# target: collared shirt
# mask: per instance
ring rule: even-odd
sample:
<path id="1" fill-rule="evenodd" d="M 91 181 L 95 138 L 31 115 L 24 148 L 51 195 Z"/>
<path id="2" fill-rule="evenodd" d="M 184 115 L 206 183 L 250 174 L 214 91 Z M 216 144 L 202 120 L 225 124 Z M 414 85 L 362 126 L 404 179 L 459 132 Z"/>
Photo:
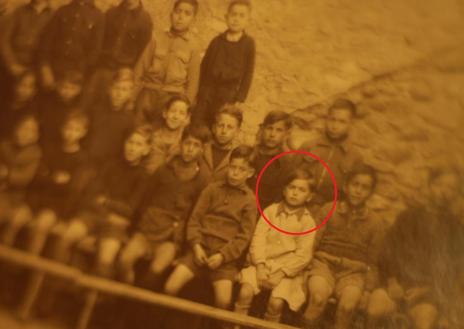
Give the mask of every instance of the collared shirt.
<path id="1" fill-rule="evenodd" d="M 313 153 L 325 162 L 326 162 L 333 173 L 339 190 L 343 185 L 346 174 L 358 164 L 362 162 L 362 157 L 350 144 L 348 140 L 346 140 L 340 143 L 333 143 L 325 134 L 315 143 L 304 143 L 301 147 L 302 150 Z M 329 174 L 323 165 L 314 159 L 304 155 L 305 162 L 310 164 L 314 171 L 316 179 L 317 188 L 317 192 L 315 196 L 314 202 L 321 205 L 332 200 L 333 198 L 333 186 L 331 178 Z"/>
<path id="2" fill-rule="evenodd" d="M 143 53 L 135 69 L 135 75 L 142 88 L 148 88 L 170 92 L 184 94 L 194 103 L 198 90 L 200 69 L 200 54 L 196 39 L 188 32 L 181 34 L 169 31 L 163 32 L 156 32 Z"/>
<path id="3" fill-rule="evenodd" d="M 108 10 L 105 15 L 105 35 L 104 35 L 100 65 L 112 68 L 117 68 L 123 66 L 134 67 L 151 38 L 153 26 L 151 17 L 141 4 L 136 9 L 128 9 L 124 1 L 119 5 Z"/>
<path id="4" fill-rule="evenodd" d="M 215 182 L 207 186 L 201 194 L 191 215 L 187 228 L 187 239 L 191 246 L 198 244 L 202 245 L 213 253 L 218 252 L 222 254 L 226 263 L 239 259 L 248 245 L 255 227 L 257 210 L 254 196 L 251 190 L 245 185 L 236 187 L 231 186 L 226 182 Z"/>
<path id="5" fill-rule="evenodd" d="M 262 263 L 271 269 L 271 273 L 281 270 L 289 277 L 295 276 L 307 266 L 312 258 L 313 252 L 313 247 L 316 233 L 312 232 L 306 235 L 296 236 L 284 234 L 271 227 L 262 217 L 258 222 L 256 229 L 251 242 L 250 251 L 251 260 L 254 265 Z M 264 213 L 271 223 L 280 228 L 289 232 L 303 232 L 315 227 L 315 222 L 308 210 L 304 207 L 291 211 L 286 208 L 283 202 L 276 203 L 265 209 Z"/>
<path id="6" fill-rule="evenodd" d="M 4 60 L 8 66 L 17 65 L 22 65 L 28 67 L 32 66 L 37 53 L 37 49 L 39 44 L 40 35 L 52 16 L 52 11 L 48 6 L 39 12 L 32 3 L 18 7 L 6 21 L 2 28 L 2 34 L 1 53 Z"/>
<path id="7" fill-rule="evenodd" d="M 50 65 L 55 71 L 60 73 L 70 69 L 83 71 L 85 73 L 95 64 L 100 54 L 104 30 L 104 16 L 101 12 L 94 4 L 94 0 L 75 0 L 70 3 L 58 9 L 46 27 L 44 31 L 39 49 L 40 61 L 41 65 Z"/>

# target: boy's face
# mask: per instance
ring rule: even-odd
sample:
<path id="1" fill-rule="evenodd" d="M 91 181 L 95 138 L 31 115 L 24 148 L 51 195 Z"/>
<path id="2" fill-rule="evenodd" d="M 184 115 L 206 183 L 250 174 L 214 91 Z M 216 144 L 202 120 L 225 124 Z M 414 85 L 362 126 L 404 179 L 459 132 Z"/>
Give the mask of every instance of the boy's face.
<path id="1" fill-rule="evenodd" d="M 163 117 L 165 121 L 167 127 L 172 130 L 176 130 L 181 127 L 187 125 L 189 117 L 188 105 L 184 102 L 178 101 L 172 104 L 169 109 L 163 111 Z"/>
<path id="2" fill-rule="evenodd" d="M 39 129 L 38 124 L 36 120 L 32 118 L 28 118 L 19 124 L 16 129 L 15 134 L 15 141 L 18 146 L 23 147 L 37 143 L 39 138 Z"/>
<path id="3" fill-rule="evenodd" d="M 147 138 L 137 133 L 133 133 L 126 141 L 124 147 L 124 155 L 126 160 L 130 163 L 136 163 L 140 162 L 142 158 L 149 154 L 150 149 L 150 145 Z"/>
<path id="4" fill-rule="evenodd" d="M 244 31 L 249 22 L 250 15 L 250 11 L 249 7 L 245 5 L 238 4 L 233 6 L 232 6 L 226 15 L 226 20 L 229 30 L 233 32 L 240 32 Z"/>
<path id="5" fill-rule="evenodd" d="M 373 178 L 369 175 L 364 174 L 360 174 L 355 176 L 347 183 L 345 187 L 345 191 L 349 204 L 354 207 L 362 207 L 373 192 Z"/>
<path id="6" fill-rule="evenodd" d="M 436 206 L 443 207 L 450 206 L 450 204 L 456 196 L 459 186 L 459 179 L 455 174 L 451 173 L 444 173 L 430 182 L 430 192 L 432 201 Z"/>
<path id="7" fill-rule="evenodd" d="M 203 149 L 203 143 L 199 140 L 193 137 L 190 136 L 186 138 L 181 142 L 181 156 L 184 162 L 189 163 L 195 161 L 199 158 L 202 153 Z"/>
<path id="8" fill-rule="evenodd" d="M 237 119 L 230 115 L 226 114 L 222 114 L 218 116 L 216 121 L 212 128 L 212 131 L 216 142 L 220 145 L 227 145 L 235 139 L 239 132 L 240 128 Z"/>
<path id="9" fill-rule="evenodd" d="M 118 109 L 125 105 L 129 101 L 133 95 L 134 87 L 134 83 L 128 80 L 126 81 L 118 81 L 114 83 L 110 89 L 110 97 L 111 103 L 113 107 Z"/>
<path id="10" fill-rule="evenodd" d="M 61 99 L 65 102 L 70 102 L 74 100 L 81 92 L 83 87 L 79 84 L 68 81 L 62 81 L 58 84 L 57 91 Z"/>
<path id="11" fill-rule="evenodd" d="M 63 127 L 62 132 L 63 140 L 67 143 L 72 144 L 79 143 L 82 138 L 87 134 L 87 129 L 86 124 L 82 120 L 72 119 L 66 122 Z"/>
<path id="12" fill-rule="evenodd" d="M 295 179 L 287 185 L 284 189 L 283 193 L 285 201 L 289 206 L 294 207 L 298 207 L 303 206 L 307 202 L 309 202 L 312 196 L 312 192 L 309 186 L 308 180 L 304 179 Z"/>
<path id="13" fill-rule="evenodd" d="M 239 186 L 245 183 L 250 178 L 253 176 L 254 170 L 251 166 L 248 161 L 242 158 L 235 158 L 230 161 L 228 168 L 227 174 L 228 182 L 231 186 Z"/>
<path id="14" fill-rule="evenodd" d="M 352 115 L 349 109 L 333 109 L 329 114 L 326 123 L 326 129 L 328 136 L 332 139 L 339 139 L 344 137 L 348 135 L 351 126 L 352 120 Z"/>
<path id="15" fill-rule="evenodd" d="M 17 100 L 22 101 L 26 101 L 31 99 L 35 96 L 37 91 L 36 84 L 36 80 L 34 75 L 32 74 L 27 74 L 29 75 L 25 75 L 20 81 L 19 80 L 16 86 L 16 96 Z"/>
<path id="16" fill-rule="evenodd" d="M 265 126 L 264 125 L 262 132 L 262 142 L 264 146 L 270 149 L 281 147 L 283 145 L 288 134 L 288 130 L 284 121 L 279 121 Z"/>
<path id="17" fill-rule="evenodd" d="M 195 17 L 195 10 L 194 6 L 190 4 L 185 2 L 181 2 L 174 8 L 171 14 L 171 21 L 172 27 L 175 31 L 179 32 L 183 32 L 188 31 Z"/>

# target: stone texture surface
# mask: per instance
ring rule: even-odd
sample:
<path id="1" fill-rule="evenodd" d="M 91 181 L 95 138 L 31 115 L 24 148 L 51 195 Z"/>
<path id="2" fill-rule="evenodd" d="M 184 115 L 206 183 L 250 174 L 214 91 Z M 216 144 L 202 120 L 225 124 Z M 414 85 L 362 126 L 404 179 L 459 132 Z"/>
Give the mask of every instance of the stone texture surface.
<path id="1" fill-rule="evenodd" d="M 381 172 L 381 185 L 374 203 L 380 209 L 393 202 L 399 206 L 405 200 L 413 199 L 424 187 L 425 167 L 447 160 L 463 166 L 464 154 L 464 82 L 464 2 L 460 0 L 310 0 L 254 0 L 253 19 L 248 32 L 256 38 L 258 55 L 256 74 L 249 99 L 245 106 L 244 142 L 253 142 L 260 121 L 268 110 L 279 109 L 294 113 L 297 125 L 291 142 L 296 148 L 303 139 L 316 138 L 323 126 L 323 117 L 328 103 L 335 97 L 342 95 L 354 100 L 360 106 L 360 114 L 353 131 L 354 141 L 369 162 Z M 201 6 L 195 28 L 204 49 L 213 36 L 225 29 L 224 16 L 228 0 L 199 0 Z M 151 12 L 157 28 L 162 29 L 169 27 L 169 13 L 174 0 L 144 0 L 145 7 Z M 96 0 L 103 10 L 119 0 Z M 6 0 L 10 8 L 25 1 Z M 60 5 L 65 0 L 52 0 L 54 5 Z"/>

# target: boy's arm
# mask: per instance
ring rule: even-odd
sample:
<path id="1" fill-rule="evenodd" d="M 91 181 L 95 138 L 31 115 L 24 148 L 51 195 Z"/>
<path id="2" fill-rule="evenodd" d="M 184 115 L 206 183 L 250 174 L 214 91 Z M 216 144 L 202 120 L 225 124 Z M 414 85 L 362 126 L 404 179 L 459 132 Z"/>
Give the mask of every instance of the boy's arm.
<path id="1" fill-rule="evenodd" d="M 138 48 L 136 54 L 137 61 L 139 59 L 143 52 L 146 47 L 150 41 L 152 37 L 153 27 L 153 23 L 151 17 L 147 12 L 146 15 L 143 15 L 139 31 L 138 32 L 136 37 L 138 38 L 137 42 L 137 46 Z"/>
<path id="2" fill-rule="evenodd" d="M 186 95 L 192 104 L 195 104 L 196 99 L 199 87 L 200 77 L 200 69 L 201 61 L 200 52 L 197 46 L 193 49 L 189 64 L 188 71 L 188 78 L 186 90 Z"/>
<path id="3" fill-rule="evenodd" d="M 239 258 L 249 244 L 252 235 L 256 224 L 257 210 L 255 201 L 252 196 L 245 206 L 242 212 L 242 219 L 240 222 L 240 226 L 238 234 L 223 247 L 218 252 L 223 255 L 224 259 L 224 263 L 226 263 Z"/>
<path id="4" fill-rule="evenodd" d="M 3 59 L 8 69 L 14 74 L 21 73 L 17 71 L 20 69 L 24 69 L 18 62 L 16 58 L 15 54 L 11 46 L 11 39 L 13 36 L 13 32 L 17 21 L 17 17 L 19 13 L 20 7 L 9 17 L 6 19 L 2 25 L 1 53 Z"/>
<path id="5" fill-rule="evenodd" d="M 384 245 L 386 229 L 380 219 L 377 219 L 378 224 L 373 225 L 374 229 L 372 233 L 370 244 L 368 248 L 368 270 L 366 278 L 366 291 L 372 291 L 376 287 L 379 280 L 379 270 L 378 268 L 379 256 L 381 252 Z"/>
<path id="6" fill-rule="evenodd" d="M 253 79 L 255 63 L 256 51 L 255 47 L 255 43 L 253 39 L 250 39 L 249 48 L 247 52 L 247 56 L 245 70 L 243 76 L 236 98 L 236 102 L 245 102 Z"/>
<path id="7" fill-rule="evenodd" d="M 208 86 L 209 85 L 209 81 L 208 81 L 210 73 L 212 60 L 215 55 L 217 46 L 216 45 L 217 41 L 216 43 L 217 38 L 214 38 L 210 43 L 201 62 L 200 71 L 200 93 L 204 91 Z"/>
<path id="8" fill-rule="evenodd" d="M 266 259 L 266 252 L 267 244 L 266 246 L 267 236 L 271 229 L 265 220 L 261 217 L 258 221 L 251 241 L 250 248 L 250 254 L 253 265 L 257 266 L 258 264 L 265 263 Z M 269 207 L 264 212 L 269 219 Z"/>
<path id="9" fill-rule="evenodd" d="M 150 67 L 152 63 L 153 59 L 155 55 L 156 44 L 155 35 L 153 35 L 152 39 L 148 43 L 141 55 L 137 63 L 134 68 L 134 77 L 138 91 L 142 90 L 141 89 L 141 80 L 145 73 Z"/>
<path id="10" fill-rule="evenodd" d="M 50 69 L 50 58 L 51 54 L 50 54 L 52 46 L 56 39 L 56 31 L 58 31 L 60 27 L 60 18 L 62 14 L 62 9 L 58 9 L 47 24 L 43 30 L 41 34 L 38 50 L 38 60 L 39 68 L 43 70 L 46 69 Z"/>
<path id="11" fill-rule="evenodd" d="M 211 200 L 214 194 L 214 184 L 211 184 L 204 189 L 200 195 L 194 208 L 187 224 L 187 240 L 192 247 L 198 244 L 202 244 L 201 220 L 207 213 L 209 209 L 211 204 Z"/>

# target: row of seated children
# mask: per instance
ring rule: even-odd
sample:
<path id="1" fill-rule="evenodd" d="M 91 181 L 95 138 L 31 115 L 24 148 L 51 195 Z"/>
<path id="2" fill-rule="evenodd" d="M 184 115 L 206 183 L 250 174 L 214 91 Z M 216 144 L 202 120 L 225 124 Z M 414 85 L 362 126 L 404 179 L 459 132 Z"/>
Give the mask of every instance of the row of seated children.
<path id="1" fill-rule="evenodd" d="M 2 91 L 2 101 L 10 99 L 13 92 L 9 86 L 20 84 L 22 79 L 35 79 L 41 94 L 59 89 L 62 82 L 69 79 L 69 73 L 74 72 L 81 76 L 80 84 L 83 91 L 82 104 L 86 108 L 105 100 L 105 91 L 111 82 L 111 77 L 118 71 L 125 68 L 135 71 L 136 89 L 131 107 L 135 107 L 137 122 L 146 121 L 151 124 L 162 121 L 162 112 L 167 101 L 174 95 L 184 95 L 194 107 L 194 121 L 212 123 L 215 112 L 225 104 L 243 103 L 246 99 L 252 82 L 255 60 L 255 41 L 244 31 L 250 19 L 251 5 L 248 0 L 234 0 L 229 3 L 226 15 L 227 30 L 213 39 L 202 58 L 198 40 L 192 30 L 199 7 L 197 0 L 176 0 L 171 15 L 171 27 L 166 31 L 160 31 L 160 26 L 153 30 L 153 21 L 140 0 L 125 0 L 103 14 L 95 5 L 93 0 L 74 0 L 54 11 L 50 8 L 50 0 L 32 0 L 27 4 L 20 6 L 8 17 L 2 28 L 0 79 L 5 87 Z"/>
<path id="2" fill-rule="evenodd" d="M 436 275 L 426 275 L 422 283 L 416 283 L 418 273 L 427 273 L 432 263 L 423 264 L 424 257 L 406 258 L 398 246 L 410 245 L 413 232 L 423 226 L 414 221 L 427 217 L 433 223 L 455 194 L 458 175 L 446 171 L 435 174 L 430 181 L 436 205 L 424 215 L 413 211 L 402 216 L 412 220 L 411 228 L 392 228 L 390 234 L 393 241 L 384 249 L 392 254 L 384 257 L 392 263 L 382 275 L 387 288 L 378 289 L 378 256 L 385 229 L 366 207 L 366 202 L 375 189 L 376 175 L 371 168 L 357 164 L 358 155 L 349 148 L 348 137 L 356 107 L 347 100 L 336 101 L 329 109 L 325 130 L 321 140 L 303 148 L 322 155 L 325 151 L 338 182 L 342 182 L 344 195 L 332 219 L 317 235 L 286 236 L 271 230 L 261 218 L 255 228 L 257 211 L 253 195 L 246 182 L 253 186 L 264 163 L 283 151 L 291 126 L 290 115 L 278 111 L 269 113 L 263 121 L 257 147 L 234 146 L 243 119 L 239 109 L 226 105 L 215 117 L 212 141 L 207 128 L 195 125 L 184 128 L 190 114 L 188 100 L 176 95 L 163 113 L 164 129 L 168 135 L 180 134 L 180 140 L 164 139 L 163 133 L 153 140 L 152 127 L 127 128 L 118 138 L 104 116 L 112 114 L 112 109 L 121 109 L 131 98 L 123 86 L 132 85 L 125 72 L 118 74 L 109 91 L 109 112 L 103 112 L 99 132 L 108 127 L 107 141 L 120 141 L 120 145 L 113 145 L 115 158 L 97 159 L 85 154 L 105 137 L 80 143 L 92 131 L 93 113 L 69 111 L 60 127 L 61 143 L 45 143 L 42 149 L 38 146 L 40 127 L 32 114 L 19 118 L 11 135 L 2 142 L 2 221 L 7 222 L 2 238 L 3 243 L 11 245 L 21 227 L 32 220 L 34 233 L 29 245 L 31 252 L 40 253 L 51 227 L 58 223 L 65 227 L 53 250 L 53 258 L 68 263 L 74 245 L 91 233 L 96 235 L 99 241 L 95 267 L 96 273 L 109 277 L 115 276 L 125 282 L 134 283 L 134 266 L 138 259 L 149 256 L 153 262 L 143 280 L 146 287 L 157 287 L 162 273 L 175 263 L 175 269 L 163 287 L 165 292 L 175 295 L 196 275 L 205 274 L 214 284 L 216 305 L 228 309 L 232 303 L 232 286 L 238 277 L 241 287 L 234 309 L 245 314 L 255 294 L 262 290 L 273 290 L 265 316 L 269 320 L 279 321 L 285 302 L 295 312 L 308 300 L 304 323 L 311 327 L 320 317 L 333 292 L 339 300 L 335 321 L 337 327 L 348 328 L 358 304 L 367 301 L 370 325 L 395 310 L 393 301 L 404 299 L 415 328 L 431 328 L 437 320 L 438 308 L 448 290 L 435 281 Z M 263 175 L 260 192 L 261 205 L 272 222 L 291 231 L 310 228 L 324 217 L 331 205 L 320 207 L 332 197 L 326 188 L 328 176 L 306 157 L 277 162 L 270 167 L 271 175 Z M 449 255 L 451 260 L 430 258 L 442 265 L 439 273 L 449 273 L 453 259 L 462 249 L 462 230 L 451 215 L 443 234 L 425 230 L 423 239 L 415 238 L 411 252 L 427 250 L 429 255 Z M 169 146 L 156 168 L 150 167 L 151 151 L 156 143 Z M 249 264 L 241 272 L 238 262 L 250 243 Z M 399 273 L 396 264 L 403 259 L 412 272 Z M 440 245 L 439 252 L 429 248 Z M 443 237 L 450 236 L 451 246 Z M 313 216 L 305 207 L 308 202 Z M 147 181 L 147 170 L 153 173 Z"/>

